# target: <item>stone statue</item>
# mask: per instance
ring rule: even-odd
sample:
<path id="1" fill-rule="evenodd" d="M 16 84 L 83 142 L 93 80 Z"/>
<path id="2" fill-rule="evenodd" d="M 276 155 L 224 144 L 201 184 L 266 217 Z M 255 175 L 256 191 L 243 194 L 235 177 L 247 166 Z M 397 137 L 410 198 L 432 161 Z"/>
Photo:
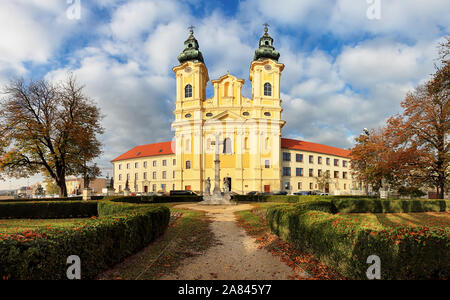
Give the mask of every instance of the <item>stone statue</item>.
<path id="1" fill-rule="evenodd" d="M 209 176 L 206 180 L 205 187 L 205 195 L 210 195 L 211 182 Z"/>
<path id="2" fill-rule="evenodd" d="M 224 178 L 223 182 L 224 188 L 224 192 L 227 193 L 228 193 L 230 189 L 229 184 L 227 178 Z"/>
<path id="3" fill-rule="evenodd" d="M 84 177 L 84 186 L 82 186 L 86 189 L 88 189 L 90 184 L 91 179 L 88 173 L 86 173 Z"/>

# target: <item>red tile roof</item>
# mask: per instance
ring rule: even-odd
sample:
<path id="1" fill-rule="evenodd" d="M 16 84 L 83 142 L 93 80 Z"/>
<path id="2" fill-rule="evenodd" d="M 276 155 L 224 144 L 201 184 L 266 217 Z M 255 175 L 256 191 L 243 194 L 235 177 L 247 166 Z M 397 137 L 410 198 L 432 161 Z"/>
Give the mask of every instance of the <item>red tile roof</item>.
<path id="1" fill-rule="evenodd" d="M 168 142 L 157 143 L 151 144 L 138 146 L 112 160 L 112 162 L 123 160 L 145 157 L 161 155 L 169 155 L 175 153 L 175 142 L 170 141 Z M 343 157 L 350 158 L 350 150 L 347 150 L 339 148 L 315 143 L 296 140 L 291 139 L 281 138 L 281 148 L 288 149 L 296 150 L 300 150 L 319 153 L 333 155 Z"/>
<path id="2" fill-rule="evenodd" d="M 350 158 L 350 150 L 347 150 L 335 147 L 315 143 L 296 140 L 291 139 L 281 138 L 281 148 L 306 151 L 319 153 L 333 155 L 343 157 Z"/>
<path id="3" fill-rule="evenodd" d="M 129 159 L 161 155 L 167 155 L 174 154 L 175 146 L 175 142 L 170 141 L 168 142 L 157 143 L 151 144 L 138 146 L 112 160 L 112 162 Z"/>

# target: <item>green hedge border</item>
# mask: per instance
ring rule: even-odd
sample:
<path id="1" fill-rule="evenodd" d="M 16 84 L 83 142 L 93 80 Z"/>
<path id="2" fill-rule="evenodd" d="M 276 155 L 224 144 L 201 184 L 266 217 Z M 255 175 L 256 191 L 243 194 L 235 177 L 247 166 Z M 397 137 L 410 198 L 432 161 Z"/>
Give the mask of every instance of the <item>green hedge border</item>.
<path id="1" fill-rule="evenodd" d="M 82 279 L 92 279 L 102 272 L 148 245 L 165 231 L 169 224 L 170 214 L 169 208 L 162 206 L 155 207 L 141 206 L 126 211 L 122 210 L 114 214 L 110 214 L 104 210 L 107 205 L 121 205 L 113 203 L 106 204 L 102 203 L 100 209 L 102 217 L 92 221 L 87 225 L 77 229 L 59 229 L 53 232 L 46 231 L 25 241 L 21 240 L 16 237 L 0 240 L 0 278 L 27 280 L 56 280 L 67 279 L 67 258 L 71 255 L 78 255 L 81 260 L 81 273 Z"/>
<path id="2" fill-rule="evenodd" d="M 367 279 L 366 272 L 369 266 L 366 259 L 371 255 L 378 255 L 381 260 L 381 279 L 445 279 L 450 277 L 450 253 L 449 228 L 444 229 L 416 227 L 396 227 L 378 231 L 364 229 L 347 224 L 339 215 L 334 215 L 321 211 L 310 211 L 301 206 L 295 207 L 278 206 L 267 209 L 266 221 L 272 232 L 291 243 L 302 251 L 309 252 L 326 264 L 339 272 L 348 279 Z"/>
<path id="3" fill-rule="evenodd" d="M 330 203 L 332 210 L 341 213 L 398 213 L 421 212 L 437 212 L 450 211 L 450 200 L 438 200 L 416 199 L 380 199 L 375 197 L 357 196 L 314 196 L 270 195 L 247 196 L 239 195 L 234 198 L 239 202 L 262 202 L 285 203 L 307 203 L 321 201 Z"/>
<path id="4" fill-rule="evenodd" d="M 5 202 L 10 202 L 14 203 L 21 202 L 37 202 L 56 201 L 80 201 L 82 200 L 82 196 L 76 196 L 76 197 L 56 198 L 27 198 L 7 199 L 0 199 L 0 203 Z M 91 196 L 91 200 L 101 200 L 105 198 L 105 196 Z"/>
<path id="5" fill-rule="evenodd" d="M 180 195 L 178 196 L 125 196 L 127 197 L 116 196 L 109 198 L 105 198 L 106 200 L 110 200 L 114 202 L 120 202 L 140 204 L 159 203 L 165 203 L 188 202 L 199 202 L 203 200 L 202 196 L 187 195 L 185 196 Z"/>
<path id="6" fill-rule="evenodd" d="M 12 202 L 0 203 L 0 219 L 53 219 L 76 218 L 84 218 L 98 215 L 97 206 L 97 202 L 93 201 L 71 201 L 57 202 L 47 201 L 45 202 Z"/>
<path id="7" fill-rule="evenodd" d="M 422 212 L 442 212 L 450 210 L 450 200 L 425 200 L 421 199 L 405 200 L 400 199 L 396 200 L 390 200 L 374 199 L 370 200 L 350 199 L 333 199 L 331 202 L 339 213 L 399 213 Z"/>

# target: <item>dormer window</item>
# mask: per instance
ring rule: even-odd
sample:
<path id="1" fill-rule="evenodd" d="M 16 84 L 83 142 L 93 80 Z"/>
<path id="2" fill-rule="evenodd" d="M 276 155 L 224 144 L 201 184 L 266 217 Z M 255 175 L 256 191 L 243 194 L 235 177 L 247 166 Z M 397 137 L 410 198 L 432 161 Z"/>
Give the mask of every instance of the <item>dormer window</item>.
<path id="1" fill-rule="evenodd" d="M 264 96 L 272 96 L 272 87 L 270 83 L 265 83 L 264 86 Z"/>
<path id="2" fill-rule="evenodd" d="M 185 86 L 185 98 L 189 98 L 192 97 L 192 85 L 189 84 Z"/>

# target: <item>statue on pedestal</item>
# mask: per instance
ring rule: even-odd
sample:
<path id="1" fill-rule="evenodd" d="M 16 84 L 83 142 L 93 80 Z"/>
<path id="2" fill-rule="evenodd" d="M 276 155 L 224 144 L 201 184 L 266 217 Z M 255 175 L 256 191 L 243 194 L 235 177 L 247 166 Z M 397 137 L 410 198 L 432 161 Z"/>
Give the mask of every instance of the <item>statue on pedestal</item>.
<path id="1" fill-rule="evenodd" d="M 210 194 L 211 182 L 209 176 L 206 180 L 205 185 L 205 195 L 209 196 Z"/>
<path id="2" fill-rule="evenodd" d="M 224 193 L 228 193 L 230 190 L 229 183 L 227 178 L 225 178 L 223 179 Z"/>

